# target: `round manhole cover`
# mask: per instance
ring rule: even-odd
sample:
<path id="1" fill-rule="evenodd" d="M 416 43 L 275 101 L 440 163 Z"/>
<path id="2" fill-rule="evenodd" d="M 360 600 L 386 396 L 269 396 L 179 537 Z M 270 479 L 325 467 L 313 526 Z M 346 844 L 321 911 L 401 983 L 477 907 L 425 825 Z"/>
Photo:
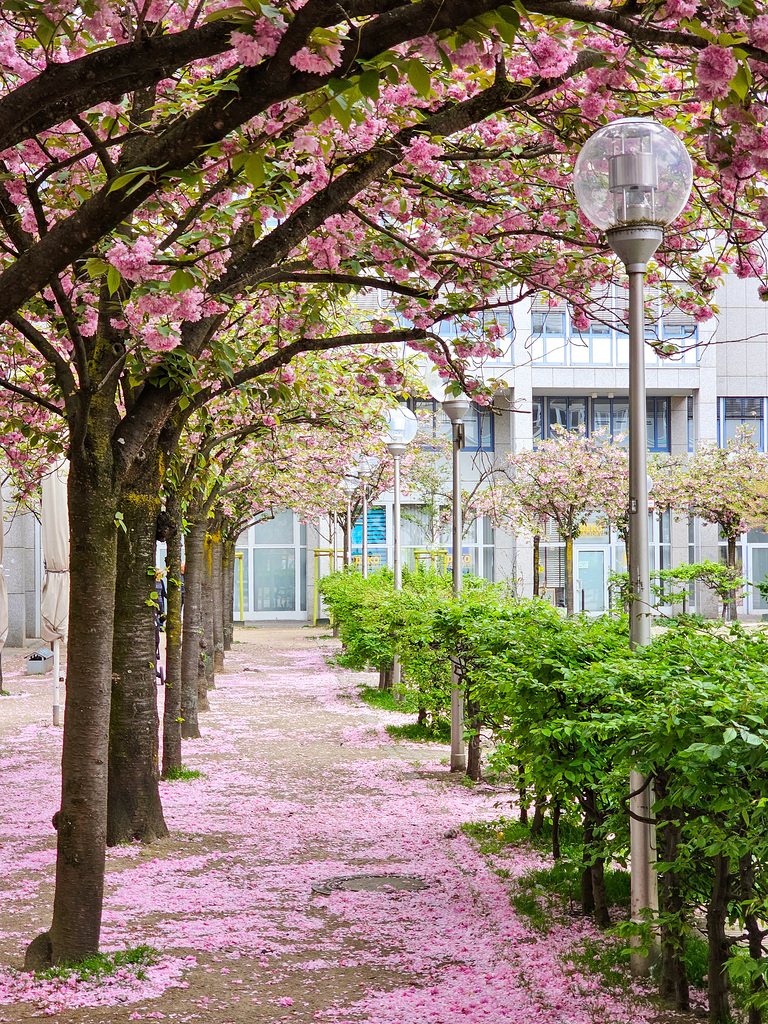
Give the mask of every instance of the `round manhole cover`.
<path id="1" fill-rule="evenodd" d="M 371 874 L 340 876 L 319 881 L 312 885 L 312 890 L 317 893 L 327 895 L 334 891 L 342 890 L 355 891 L 377 891 L 386 893 L 400 891 L 416 891 L 428 888 L 427 882 L 417 876 L 392 874 L 375 875 Z"/>

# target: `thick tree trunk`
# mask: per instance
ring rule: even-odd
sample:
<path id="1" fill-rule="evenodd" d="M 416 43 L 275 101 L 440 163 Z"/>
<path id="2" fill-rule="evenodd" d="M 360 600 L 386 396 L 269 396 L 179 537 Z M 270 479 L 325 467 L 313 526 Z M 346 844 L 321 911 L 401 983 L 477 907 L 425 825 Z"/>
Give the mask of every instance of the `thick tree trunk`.
<path id="1" fill-rule="evenodd" d="M 204 544 L 204 561 L 202 583 L 202 623 L 201 654 L 198 699 L 198 706 L 208 711 L 208 690 L 215 686 L 214 631 L 213 545 L 211 535 L 206 533 Z M 205 703 L 200 699 L 204 690 Z"/>
<path id="2" fill-rule="evenodd" d="M 107 844 L 111 846 L 133 840 L 148 842 L 168 834 L 158 790 L 159 756 L 156 662 L 156 608 L 152 594 L 158 589 L 155 574 L 157 516 L 161 509 L 154 472 L 149 471 L 139 485 L 126 487 L 120 502 L 123 528 L 119 529 L 115 605 L 115 623 L 112 659 L 112 688 L 110 727 Z"/>
<path id="3" fill-rule="evenodd" d="M 749 955 L 756 964 L 761 962 L 763 958 L 763 936 L 761 923 L 754 913 L 746 913 L 745 918 L 745 929 L 747 934 Z M 739 898 L 742 903 L 747 903 L 754 897 L 755 877 L 754 861 L 751 854 L 746 854 L 739 859 Z M 751 995 L 764 997 L 766 986 L 764 977 L 758 975 L 753 980 L 751 986 Z M 753 1006 L 748 1009 L 748 1024 L 762 1024 L 763 1018 L 763 1013 L 761 1009 Z"/>
<path id="4" fill-rule="evenodd" d="M 534 813 L 530 831 L 531 837 L 535 837 L 541 833 L 544 822 L 544 809 L 546 805 L 546 801 L 537 794 L 535 798 L 534 807 Z"/>
<path id="5" fill-rule="evenodd" d="M 234 550 L 226 539 L 221 541 L 221 633 L 225 653 L 232 648 L 232 605 L 234 594 L 233 584 L 230 580 L 231 564 L 234 558 Z"/>
<path id="6" fill-rule="evenodd" d="M 540 535 L 537 534 L 533 536 L 533 596 L 538 597 L 540 593 Z"/>
<path id="7" fill-rule="evenodd" d="M 214 671 L 218 671 L 224 668 L 224 616 L 223 612 L 224 604 L 223 547 L 220 528 L 212 536 L 212 578 L 213 610 L 213 633 Z"/>
<path id="8" fill-rule="evenodd" d="M 166 559 L 167 573 L 166 654 L 166 673 L 163 727 L 162 776 L 166 777 L 181 769 L 182 765 L 181 634 L 181 549 L 182 523 L 181 510 L 174 496 L 168 496 L 167 509 L 176 526 L 168 538 Z"/>
<path id="9" fill-rule="evenodd" d="M 223 544 L 223 621 L 224 651 L 228 652 L 232 648 L 234 624 L 234 592 L 236 573 L 235 542 L 227 540 Z"/>
<path id="10" fill-rule="evenodd" d="M 519 766 L 518 771 L 519 801 L 519 820 L 522 825 L 528 825 L 528 814 L 527 791 L 524 768 Z"/>
<path id="11" fill-rule="evenodd" d="M 690 1009 L 689 990 L 685 960 L 685 902 L 683 898 L 677 873 L 670 868 L 664 871 L 661 878 L 661 907 L 665 921 L 661 927 L 661 963 L 660 996 L 677 1010 L 686 1012 Z M 660 813 L 662 827 L 659 831 L 662 844 L 661 861 L 672 865 L 677 859 L 681 832 L 680 823 L 682 815 L 678 809 L 666 807 Z M 657 792 L 662 793 L 663 779 L 657 779 Z"/>
<path id="12" fill-rule="evenodd" d="M 584 865 L 580 878 L 580 899 L 582 911 L 585 915 L 593 913 L 595 907 L 591 863 L 593 851 L 594 829 L 594 819 L 586 807 L 583 822 L 583 859 Z"/>
<path id="13" fill-rule="evenodd" d="M 574 586 L 573 537 L 567 536 L 565 542 L 565 583 L 566 611 L 568 618 L 574 615 Z"/>
<path id="14" fill-rule="evenodd" d="M 552 853 L 553 859 L 557 860 L 561 859 L 560 831 L 561 809 L 561 804 L 559 800 L 553 800 L 552 827 Z"/>
<path id="15" fill-rule="evenodd" d="M 601 851 L 598 845 L 600 834 L 599 829 L 603 822 L 603 815 L 599 806 L 597 793 L 592 788 L 584 791 L 583 804 L 585 813 L 584 824 L 584 858 L 589 876 L 588 883 L 582 874 L 582 903 L 584 911 L 593 913 L 595 922 L 600 928 L 606 929 L 610 924 L 604 873 L 604 859 L 599 855 Z"/>
<path id="16" fill-rule="evenodd" d="M 468 689 L 465 703 L 467 724 L 471 734 L 467 746 L 467 766 L 466 773 L 468 778 L 474 781 L 481 781 L 481 739 L 480 732 L 481 722 L 479 701 L 471 697 Z"/>
<path id="17" fill-rule="evenodd" d="M 726 969 L 729 952 L 729 947 L 726 934 L 726 923 L 731 879 L 729 858 L 719 854 L 713 859 L 714 877 L 710 901 L 707 908 L 707 934 L 709 946 L 708 963 L 708 986 L 709 1020 L 710 1024 L 731 1024 L 732 1019 L 729 998 L 729 981 Z"/>
<path id="18" fill-rule="evenodd" d="M 71 553 L 70 557 L 71 579 L 65 715 L 62 761 L 62 804 L 54 819 L 57 835 L 56 889 L 50 931 L 36 938 L 27 950 L 27 968 L 35 969 L 47 963 L 80 962 L 98 951 L 99 944 L 105 864 L 111 667 L 115 594 L 117 502 L 113 490 L 109 430 L 99 423 L 88 438 L 89 449 L 72 446 L 68 489 Z"/>
<path id="19" fill-rule="evenodd" d="M 201 623 L 201 594 L 205 524 L 193 522 L 185 541 L 184 602 L 182 640 L 182 711 L 182 738 L 187 739 L 199 738 L 198 707 L 198 665 L 200 649 Z"/>

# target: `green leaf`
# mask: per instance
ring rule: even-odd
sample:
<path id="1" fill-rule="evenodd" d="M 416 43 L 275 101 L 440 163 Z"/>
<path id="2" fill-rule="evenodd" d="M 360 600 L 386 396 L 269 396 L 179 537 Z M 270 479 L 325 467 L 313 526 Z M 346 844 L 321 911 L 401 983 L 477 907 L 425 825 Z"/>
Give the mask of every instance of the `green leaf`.
<path id="1" fill-rule="evenodd" d="M 170 292 L 174 294 L 191 288 L 195 286 L 196 282 L 194 275 L 187 271 L 179 269 L 175 271 L 170 280 L 169 285 Z"/>
<path id="2" fill-rule="evenodd" d="M 752 78 L 749 68 L 745 65 L 741 64 L 734 78 L 731 83 L 731 90 L 742 100 L 746 98 L 750 90 Z"/>
<path id="3" fill-rule="evenodd" d="M 90 278 L 92 279 L 106 272 L 109 266 L 106 261 L 96 258 L 91 258 L 86 261 L 85 268 Z"/>
<path id="4" fill-rule="evenodd" d="M 107 272 L 107 285 L 111 295 L 116 293 L 120 286 L 121 280 L 120 272 L 114 266 L 110 266 Z"/>
<path id="5" fill-rule="evenodd" d="M 119 176 L 111 182 L 108 192 L 109 194 L 125 186 L 134 180 L 140 172 L 139 170 L 135 169 L 130 172 Z"/>
<path id="6" fill-rule="evenodd" d="M 380 75 L 379 71 L 374 69 L 363 72 L 360 76 L 358 84 L 362 95 L 378 101 L 380 89 Z"/>
<path id="7" fill-rule="evenodd" d="M 724 732 L 723 737 L 723 741 L 725 745 L 731 742 L 736 738 L 738 734 L 736 730 L 732 727 L 728 727 Z"/>
<path id="8" fill-rule="evenodd" d="M 419 95 L 426 97 L 429 95 L 431 88 L 431 75 L 427 67 L 420 60 L 412 59 L 408 62 L 407 69 L 407 76 L 410 83 Z"/>
<path id="9" fill-rule="evenodd" d="M 244 164 L 244 173 L 247 181 L 255 188 L 259 188 L 264 184 L 265 178 L 265 167 L 263 154 L 259 152 L 248 156 Z"/>

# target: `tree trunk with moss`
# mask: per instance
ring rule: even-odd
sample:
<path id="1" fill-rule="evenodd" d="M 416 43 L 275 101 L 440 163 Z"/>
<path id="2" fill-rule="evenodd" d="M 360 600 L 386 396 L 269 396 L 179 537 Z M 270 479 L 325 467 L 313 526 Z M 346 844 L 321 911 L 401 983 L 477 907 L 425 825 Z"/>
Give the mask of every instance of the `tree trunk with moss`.
<path id="1" fill-rule="evenodd" d="M 565 589 L 566 613 L 568 617 L 574 616 L 574 566 L 573 537 L 569 535 L 565 539 Z"/>
<path id="2" fill-rule="evenodd" d="M 167 571 L 166 654 L 165 698 L 163 720 L 162 776 L 167 778 L 182 768 L 181 634 L 182 626 L 181 582 L 181 553 L 182 521 L 181 510 L 175 495 L 169 494 L 165 507 L 175 523 L 167 541 L 166 565 Z"/>
<path id="3" fill-rule="evenodd" d="M 220 525 L 212 535 L 212 584 L 213 606 L 213 631 L 214 671 L 221 671 L 224 667 L 224 623 L 223 608 L 224 604 L 223 595 L 224 590 L 223 569 L 223 546 Z"/>
<path id="4" fill-rule="evenodd" d="M 656 793 L 663 805 L 658 813 L 659 825 L 657 833 L 660 844 L 660 860 L 670 866 L 660 875 L 660 900 L 662 919 L 660 932 L 661 946 L 661 973 L 659 990 L 661 998 L 678 1011 L 686 1012 L 690 1009 L 689 988 L 685 958 L 685 938 L 687 927 L 685 902 L 678 873 L 673 869 L 679 855 L 681 836 L 681 823 L 684 819 L 683 810 L 665 805 L 668 782 L 666 773 L 662 771 L 657 774 L 655 782 Z"/>
<path id="5" fill-rule="evenodd" d="M 236 576 L 235 542 L 225 538 L 222 544 L 222 604 L 223 638 L 224 651 L 228 652 L 232 648 L 234 625 L 234 591 Z"/>
<path id="6" fill-rule="evenodd" d="M 109 727 L 117 536 L 115 515 L 118 510 L 113 477 L 113 457 L 111 443 L 112 416 L 103 403 L 91 403 L 81 441 L 71 445 L 68 490 L 71 578 L 65 716 L 63 740 L 61 804 L 53 819 L 57 834 L 56 884 L 51 928 L 32 941 L 27 951 L 26 966 L 36 970 L 50 963 L 79 962 L 98 952 L 103 898 L 106 840 Z"/>
<path id="7" fill-rule="evenodd" d="M 732 587 L 728 592 L 728 599 L 724 608 L 724 617 L 731 621 L 737 621 L 738 615 L 736 589 Z M 733 535 L 728 535 L 727 540 L 727 564 L 729 568 L 736 570 L 737 538 Z M 727 609 L 727 615 L 725 614 Z"/>
<path id="8" fill-rule="evenodd" d="M 200 649 L 198 707 L 204 710 L 209 710 L 208 691 L 215 687 L 214 630 L 213 562 L 213 547 L 211 535 L 206 533 L 204 544 L 204 554 L 201 593 L 202 628 Z"/>
<path id="9" fill-rule="evenodd" d="M 193 521 L 186 537 L 185 549 L 184 602 L 182 640 L 182 677 L 181 696 L 182 738 L 187 739 L 200 738 L 198 718 L 198 666 L 200 650 L 201 622 L 201 594 L 205 524 Z"/>
<path id="10" fill-rule="evenodd" d="M 150 466 L 148 456 L 141 465 L 141 474 L 127 483 L 120 501 L 122 525 L 119 531 L 115 601 L 115 624 L 112 657 L 112 687 L 110 725 L 107 842 L 110 846 L 133 840 L 148 842 L 168 834 L 159 794 L 159 756 L 156 660 L 156 640 L 157 584 L 155 572 L 157 521 L 161 508 L 158 465 Z"/>
<path id="11" fill-rule="evenodd" d="M 708 986 L 709 1020 L 710 1024 L 731 1024 L 733 1019 L 730 1008 L 729 989 L 729 981 L 726 966 L 730 951 L 726 927 L 731 888 L 730 858 L 718 853 L 713 860 L 713 876 L 712 889 L 707 909 L 707 937 L 709 946 L 708 959 Z"/>
<path id="12" fill-rule="evenodd" d="M 481 726 L 480 703 L 473 695 L 471 687 L 467 687 L 465 708 L 467 725 L 470 734 L 467 746 L 467 766 L 466 771 L 467 777 L 473 781 L 481 781 L 481 739 L 480 730 Z"/>

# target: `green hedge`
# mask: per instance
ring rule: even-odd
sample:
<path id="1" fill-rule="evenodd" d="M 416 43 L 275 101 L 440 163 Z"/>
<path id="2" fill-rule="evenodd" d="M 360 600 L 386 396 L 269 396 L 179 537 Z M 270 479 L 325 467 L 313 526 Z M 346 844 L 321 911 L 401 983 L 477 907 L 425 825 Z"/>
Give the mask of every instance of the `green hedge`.
<path id="1" fill-rule="evenodd" d="M 628 777 L 633 767 L 653 782 L 662 906 L 655 924 L 662 936 L 661 991 L 680 1010 L 686 1005 L 685 937 L 706 918 L 709 942 L 710 1020 L 718 1024 L 729 1022 L 728 973 L 757 1021 L 768 1006 L 768 961 L 762 955 L 762 922 L 768 917 L 768 640 L 763 630 L 675 623 L 646 648 L 630 651 L 626 617 L 567 618 L 543 601 L 516 601 L 506 589 L 469 578 L 460 597 L 452 597 L 449 577 L 427 572 L 405 573 L 402 592 L 395 593 L 391 573 L 382 571 L 365 580 L 349 570 L 321 581 L 323 595 L 340 627 L 346 665 L 385 668 L 396 654 L 401 659 L 406 705 L 448 715 L 451 658 L 458 664 L 470 711 L 468 733 L 486 736 L 491 768 L 516 794 L 521 818 L 540 828 L 545 817 L 558 855 L 558 833 L 564 822 L 581 834 L 582 902 L 601 924 L 608 923 L 603 867 L 626 862 L 629 844 Z M 652 939 L 649 924 L 625 926 Z M 733 928 L 744 932 L 743 943 L 732 942 Z"/>

